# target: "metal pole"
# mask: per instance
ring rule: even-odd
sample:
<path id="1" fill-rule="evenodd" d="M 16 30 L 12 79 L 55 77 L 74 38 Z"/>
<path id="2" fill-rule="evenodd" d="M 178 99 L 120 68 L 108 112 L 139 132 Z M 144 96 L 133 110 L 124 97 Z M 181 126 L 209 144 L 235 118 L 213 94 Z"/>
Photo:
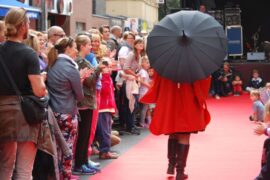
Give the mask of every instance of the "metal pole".
<path id="1" fill-rule="evenodd" d="M 47 31 L 47 11 L 46 4 L 46 0 L 42 0 L 42 4 L 41 7 L 42 11 L 41 16 L 41 30 L 43 31 Z"/>

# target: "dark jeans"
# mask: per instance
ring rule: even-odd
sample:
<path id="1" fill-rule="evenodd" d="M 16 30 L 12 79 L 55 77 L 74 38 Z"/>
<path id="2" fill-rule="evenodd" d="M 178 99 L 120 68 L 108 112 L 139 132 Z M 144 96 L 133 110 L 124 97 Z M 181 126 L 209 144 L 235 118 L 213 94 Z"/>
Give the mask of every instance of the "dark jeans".
<path id="1" fill-rule="evenodd" d="M 111 143 L 111 120 L 112 118 L 111 113 L 107 112 L 102 112 L 100 113 L 99 113 L 97 126 L 96 133 L 96 138 L 99 143 L 99 149 L 101 153 L 106 153 L 110 151 Z"/>
<path id="2" fill-rule="evenodd" d="M 126 108 L 128 105 L 128 101 L 126 95 L 126 86 L 124 82 L 119 91 L 118 102 L 119 119 L 119 124 L 121 128 L 124 128 L 126 124 L 127 116 L 127 108 Z"/>
<path id="3" fill-rule="evenodd" d="M 79 110 L 80 117 L 80 121 L 78 123 L 79 128 L 78 131 L 78 136 L 76 145 L 75 160 L 75 167 L 79 167 L 83 165 L 88 163 L 88 155 L 89 139 L 91 131 L 91 127 L 92 121 L 93 110 L 89 109 L 85 110 Z"/>
<path id="4" fill-rule="evenodd" d="M 136 100 L 135 103 L 135 107 L 133 112 L 130 111 L 129 106 L 129 100 L 127 99 L 126 92 L 126 85 L 124 82 L 123 84 L 120 91 L 119 98 L 120 96 L 119 120 L 120 125 L 123 129 L 124 128 L 126 124 L 126 130 L 132 130 L 130 129 L 134 128 L 135 122 L 135 115 L 137 111 L 138 105 L 138 95 L 134 95 Z"/>

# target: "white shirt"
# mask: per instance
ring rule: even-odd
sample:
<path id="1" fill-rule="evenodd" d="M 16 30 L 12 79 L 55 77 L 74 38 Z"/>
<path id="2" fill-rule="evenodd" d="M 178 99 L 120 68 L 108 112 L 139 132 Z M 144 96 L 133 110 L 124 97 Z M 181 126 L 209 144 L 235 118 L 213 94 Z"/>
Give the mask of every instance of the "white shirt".
<path id="1" fill-rule="evenodd" d="M 150 78 L 148 72 L 144 69 L 142 68 L 139 72 L 140 77 L 144 79 L 144 81 L 148 83 L 150 82 Z M 143 85 L 144 84 L 141 84 L 139 90 L 139 98 L 140 98 L 146 94 L 148 90 L 148 87 Z"/>
<path id="2" fill-rule="evenodd" d="M 119 51 L 118 54 L 118 59 L 121 58 L 122 58 L 126 59 L 128 55 L 131 50 L 126 46 L 122 46 Z"/>

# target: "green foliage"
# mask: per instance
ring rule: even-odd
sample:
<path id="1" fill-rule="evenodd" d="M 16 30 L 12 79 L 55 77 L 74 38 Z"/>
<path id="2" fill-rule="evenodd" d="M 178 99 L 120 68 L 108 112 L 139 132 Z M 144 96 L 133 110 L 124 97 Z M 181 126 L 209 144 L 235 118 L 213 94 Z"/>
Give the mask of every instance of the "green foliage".
<path id="1" fill-rule="evenodd" d="M 161 5 L 159 5 L 159 20 L 160 20 L 165 16 L 170 13 L 170 9 L 175 9 L 180 8 L 180 1 L 182 0 L 165 0 L 165 3 Z"/>

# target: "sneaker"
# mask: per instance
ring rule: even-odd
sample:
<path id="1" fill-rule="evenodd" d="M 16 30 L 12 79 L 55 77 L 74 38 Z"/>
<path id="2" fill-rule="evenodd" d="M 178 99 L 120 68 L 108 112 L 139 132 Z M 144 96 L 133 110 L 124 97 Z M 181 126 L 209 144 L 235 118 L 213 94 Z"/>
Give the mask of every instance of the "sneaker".
<path id="1" fill-rule="evenodd" d="M 90 169 L 91 169 L 97 172 L 98 173 L 102 171 L 99 169 L 99 168 L 88 163 L 89 164 L 85 164 L 89 170 Z"/>
<path id="2" fill-rule="evenodd" d="M 100 163 L 99 162 L 95 162 L 90 160 L 88 160 L 88 164 L 89 164 L 94 167 L 100 167 Z"/>
<path id="3" fill-rule="evenodd" d="M 219 100 L 220 98 L 220 96 L 219 95 L 215 95 L 215 99 Z"/>
<path id="4" fill-rule="evenodd" d="M 144 128 L 145 126 L 145 124 L 143 123 L 139 123 L 138 126 L 140 128 Z"/>
<path id="5" fill-rule="evenodd" d="M 132 130 L 127 130 L 126 132 L 133 135 L 133 134 L 136 135 L 140 135 L 140 130 L 135 128 L 130 129 Z"/>
<path id="6" fill-rule="evenodd" d="M 78 168 L 76 167 L 74 168 L 72 173 L 76 175 L 92 175 L 96 174 L 96 171 L 93 169 L 89 169 L 86 165 L 82 165 L 82 166 Z"/>
<path id="7" fill-rule="evenodd" d="M 118 154 L 110 152 L 106 152 L 108 153 L 100 153 L 99 155 L 99 159 L 104 159 L 102 160 L 109 159 L 116 159 L 120 156 Z"/>

